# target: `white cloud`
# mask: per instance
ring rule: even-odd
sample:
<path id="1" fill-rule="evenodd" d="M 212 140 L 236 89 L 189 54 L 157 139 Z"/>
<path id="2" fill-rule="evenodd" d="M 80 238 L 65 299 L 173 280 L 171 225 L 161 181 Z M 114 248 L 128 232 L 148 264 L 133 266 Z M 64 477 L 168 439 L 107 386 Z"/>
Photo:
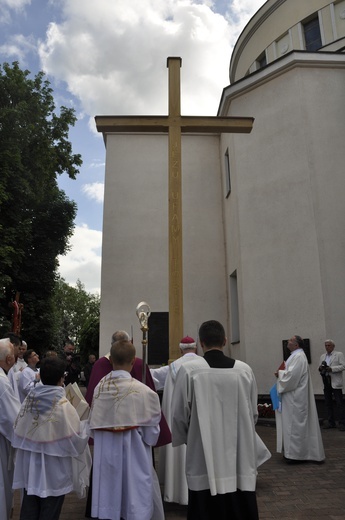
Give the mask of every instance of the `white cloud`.
<path id="1" fill-rule="evenodd" d="M 251 17 L 266 1 L 262 0 L 163 0 L 60 0 L 53 5 L 61 10 L 61 23 L 51 22 L 44 37 L 38 45 L 42 68 L 58 82 L 65 82 L 70 93 L 81 101 L 78 109 L 88 118 L 90 131 L 97 133 L 93 116 L 103 114 L 166 114 L 168 109 L 168 73 L 166 67 L 167 56 L 180 56 L 182 60 L 181 81 L 181 108 L 183 114 L 208 115 L 216 114 L 222 90 L 229 82 L 228 72 L 232 48 L 239 34 Z M 60 257 L 60 272 L 69 283 L 74 284 L 79 277 L 91 293 L 99 289 L 101 258 L 101 232 L 90 229 L 85 226 L 78 226 L 71 241 L 72 251 L 64 257 Z M 104 188 L 102 183 L 97 182 L 83 185 L 82 192 L 90 198 L 102 203 Z"/>
<path id="2" fill-rule="evenodd" d="M 60 24 L 50 23 L 45 41 L 40 44 L 39 52 L 44 70 L 57 78 L 66 82 L 71 93 L 79 98 L 86 113 L 92 116 L 99 114 L 150 114 L 167 112 L 167 77 L 166 60 L 168 56 L 182 56 L 182 112 L 186 114 L 216 114 L 222 89 L 228 82 L 228 71 L 231 35 L 229 25 L 224 16 L 216 13 L 207 5 L 189 0 L 144 0 L 140 2 L 132 0 L 64 0 L 64 22 Z"/>
<path id="3" fill-rule="evenodd" d="M 105 167 L 105 162 L 103 161 L 97 160 L 99 161 L 97 161 L 90 163 L 89 167 L 92 168 L 100 168 L 104 169 Z"/>
<path id="4" fill-rule="evenodd" d="M 82 191 L 89 199 L 94 200 L 99 203 L 103 203 L 104 197 L 104 183 L 96 182 L 95 183 L 85 184 L 82 187 Z"/>
<path id="5" fill-rule="evenodd" d="M 0 23 L 5 23 L 7 24 L 11 22 L 11 10 L 16 11 L 21 11 L 26 5 L 30 5 L 31 4 L 31 0 L 0 0 Z"/>
<path id="6" fill-rule="evenodd" d="M 85 286 L 86 292 L 96 293 L 100 292 L 101 251 L 102 241 L 102 232 L 88 228 L 85 224 L 81 226 L 76 226 L 75 231 L 70 240 L 71 249 L 66 256 L 59 256 L 58 260 L 60 265 L 59 270 L 61 276 L 71 285 L 74 285 L 79 278 Z"/>
<path id="7" fill-rule="evenodd" d="M 17 10 L 21 9 L 26 5 L 30 4 L 31 2 L 31 0 L 0 0 L 0 7 L 7 7 L 11 9 Z"/>
<path id="8" fill-rule="evenodd" d="M 251 18 L 259 9 L 265 2 L 267 0 L 232 0 L 228 5 L 225 15 L 226 19 L 228 20 L 231 31 L 231 41 L 232 47 L 235 43 L 240 33 Z"/>
<path id="9" fill-rule="evenodd" d="M 7 58 L 16 60 L 21 62 L 21 66 L 26 65 L 26 58 L 27 54 L 36 51 L 36 44 L 32 36 L 26 37 L 20 34 L 12 36 L 6 43 L 0 46 L 0 54 Z"/>
<path id="10" fill-rule="evenodd" d="M 60 96 L 62 104 L 76 108 L 80 117 L 87 119 L 89 130 L 102 139 L 95 127 L 94 116 L 101 114 L 166 114 L 168 109 L 168 72 L 166 68 L 167 56 L 178 56 L 182 57 L 181 82 L 181 106 L 183 114 L 208 115 L 216 114 L 222 90 L 229 82 L 228 72 L 232 48 L 240 32 L 253 14 L 264 4 L 263 0 L 96 0 L 50 0 L 46 4 L 53 8 L 55 21 L 49 24 L 45 35 L 34 41 L 33 36 L 12 35 L 0 49 L 1 54 L 24 62 L 29 55 L 38 51 L 42 67 L 55 81 L 55 96 Z M 79 277 L 90 293 L 99 289 L 102 233 L 84 226 L 77 226 L 71 241 L 72 250 L 65 256 L 59 258 L 61 275 L 73 285 Z M 0 0 L 0 23 L 10 24 L 12 16 L 22 11 L 31 4 L 31 0 Z M 102 202 L 104 187 L 102 183 L 97 182 L 83 185 L 81 191 L 84 196 Z M 65 83 L 69 92 L 62 90 Z"/>

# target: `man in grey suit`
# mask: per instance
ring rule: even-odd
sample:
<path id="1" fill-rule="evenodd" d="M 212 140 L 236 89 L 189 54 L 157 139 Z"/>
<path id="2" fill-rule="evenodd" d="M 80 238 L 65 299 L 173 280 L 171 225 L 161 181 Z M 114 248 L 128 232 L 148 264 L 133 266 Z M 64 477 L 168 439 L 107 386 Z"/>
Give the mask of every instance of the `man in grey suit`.
<path id="1" fill-rule="evenodd" d="M 335 344 L 333 340 L 329 339 L 325 341 L 326 354 L 321 355 L 319 370 L 323 380 L 325 401 L 328 417 L 328 424 L 323 428 L 334 428 L 336 427 L 333 403 L 333 396 L 334 396 L 338 410 L 339 416 L 339 430 L 345 431 L 345 404 L 344 404 L 342 391 L 343 385 L 343 372 L 345 369 L 345 362 L 344 353 L 334 350 Z"/>

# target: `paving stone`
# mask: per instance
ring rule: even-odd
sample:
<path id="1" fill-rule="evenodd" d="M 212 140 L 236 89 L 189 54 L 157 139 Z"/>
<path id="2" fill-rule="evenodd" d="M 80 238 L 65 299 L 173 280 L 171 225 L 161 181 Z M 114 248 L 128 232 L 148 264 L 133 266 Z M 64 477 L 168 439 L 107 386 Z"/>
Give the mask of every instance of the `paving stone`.
<path id="1" fill-rule="evenodd" d="M 275 452 L 275 440 L 276 432 L 272 421 L 269 426 L 258 424 L 257 431 L 272 453 L 272 458 L 258 469 L 257 494 L 260 520 L 269 520 L 273 519 L 286 520 L 345 520 L 345 432 L 341 432 L 336 429 L 328 430 L 321 430 L 326 454 L 326 462 L 322 465 L 309 463 L 294 465 L 289 465 L 284 462 L 282 455 Z M 74 493 L 66 496 L 60 520 L 84 520 L 85 504 L 85 499 L 79 500 Z M 176 504 L 165 504 L 165 518 L 171 520 L 179 520 L 186 519 L 187 507 Z M 15 492 L 13 520 L 19 520 L 20 504 L 19 492 Z"/>

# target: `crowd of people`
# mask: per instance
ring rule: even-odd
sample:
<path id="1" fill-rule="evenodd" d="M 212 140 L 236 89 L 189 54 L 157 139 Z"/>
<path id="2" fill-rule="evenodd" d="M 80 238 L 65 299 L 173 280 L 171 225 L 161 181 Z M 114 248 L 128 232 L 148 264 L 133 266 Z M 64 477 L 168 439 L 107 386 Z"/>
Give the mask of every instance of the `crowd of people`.
<path id="1" fill-rule="evenodd" d="M 86 368 L 86 400 L 91 407 L 88 420 L 81 420 L 72 400 L 66 398 L 65 386 L 79 381 L 80 359 L 76 354 L 73 342 L 67 340 L 61 353 L 47 352 L 41 361 L 36 351 L 29 348 L 16 334 L 8 333 L 0 341 L 0 519 L 9 520 L 13 503 L 13 489 L 21 490 L 20 520 L 58 520 L 66 494 L 74 491 L 81 497 L 87 496 L 86 517 L 113 520 L 164 520 L 163 500 L 187 505 L 187 520 L 257 520 L 259 516 L 256 498 L 256 482 L 259 466 L 270 458 L 271 454 L 256 432 L 258 391 L 253 370 L 246 363 L 225 356 L 226 334 L 220 322 L 213 320 L 202 323 L 199 331 L 199 340 L 204 356 L 198 356 L 196 340 L 188 336 L 180 340 L 181 357 L 168 365 L 154 369 L 146 368 L 146 382 L 142 384 L 143 365 L 127 332 L 122 330 L 116 331 L 111 338 L 109 353 L 97 360 L 91 353 Z M 277 380 L 275 386 L 278 403 L 276 411 L 277 449 L 289 464 L 308 462 L 323 463 L 325 457 L 313 390 L 303 339 L 295 334 L 288 342 L 289 356 L 276 373 Z M 337 406 L 339 430 L 345 431 L 345 407 L 342 394 L 343 372 L 345 368 L 344 355 L 336 350 L 333 340 L 325 340 L 326 353 L 320 357 L 319 371 L 323 381 L 327 418 L 326 428 L 336 428 L 336 419 L 333 396 Z M 153 453 L 153 447 L 159 448 L 157 473 Z M 156 391 L 163 391 L 162 404 Z M 93 458 L 90 451 L 89 445 L 93 445 Z"/>

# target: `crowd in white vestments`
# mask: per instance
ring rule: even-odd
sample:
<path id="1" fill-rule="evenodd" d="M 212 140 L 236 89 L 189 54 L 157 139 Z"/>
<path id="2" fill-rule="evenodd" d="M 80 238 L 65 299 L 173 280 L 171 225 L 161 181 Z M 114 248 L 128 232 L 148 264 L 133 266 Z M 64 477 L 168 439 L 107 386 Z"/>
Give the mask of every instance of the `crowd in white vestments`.
<path id="1" fill-rule="evenodd" d="M 24 356 L 27 364 L 18 380 L 14 377 L 10 380 L 8 375 L 16 363 L 20 342 L 12 336 L 0 340 L 0 489 L 3 496 L 0 496 L 0 519 L 6 520 L 10 518 L 13 501 L 13 490 L 18 489 L 22 490 L 22 498 L 20 519 L 58 520 L 66 494 L 75 491 L 81 496 L 85 495 L 89 480 L 91 457 L 88 445 L 89 429 L 87 421 L 80 421 L 77 411 L 66 398 L 64 386 L 65 363 L 56 357 L 47 357 L 42 361 L 39 378 L 36 369 L 39 357 L 32 349 L 25 351 Z M 23 398 L 23 403 L 18 398 L 17 389 Z M 23 374 L 30 371 L 27 377 Z"/>
<path id="2" fill-rule="evenodd" d="M 88 392 L 92 389 L 90 414 L 87 420 L 80 420 L 77 410 L 66 397 L 65 386 L 66 364 L 58 357 L 46 357 L 37 370 L 39 358 L 35 350 L 29 349 L 13 333 L 0 340 L 0 519 L 9 520 L 13 503 L 13 490 L 20 489 L 22 498 L 20 520 L 58 520 L 66 494 L 74 491 L 82 498 L 89 487 L 89 506 L 86 517 L 116 520 L 164 520 L 163 500 L 188 505 L 188 520 L 224 520 L 230 517 L 236 520 L 257 520 L 259 516 L 255 493 L 258 468 L 272 456 L 255 431 L 258 392 L 253 370 L 244 362 L 230 358 L 223 353 L 226 340 L 224 328 L 219 322 L 212 320 L 201 324 L 199 338 L 203 356 L 197 355 L 197 342 L 187 335 L 180 343 L 181 357 L 168 365 L 150 371 L 151 388 L 140 381 L 135 348 L 124 330 L 113 334 L 110 353 L 96 362 Z M 276 413 L 277 449 L 288 463 L 310 461 L 323 462 L 325 457 L 307 359 L 302 338 L 294 335 L 288 342 L 289 356 L 276 373 L 276 394 L 280 401 Z M 326 355 L 321 356 L 319 370 L 325 380 L 325 398 L 329 397 L 331 385 L 341 388 L 342 373 L 345 369 L 343 354 L 334 351 L 334 342 L 326 340 Z M 152 449 L 159 440 L 158 471 L 159 482 L 154 467 Z M 344 429 L 341 390 L 337 394 L 337 402 L 340 412 L 340 429 Z M 328 403 L 329 423 L 333 428 L 334 414 Z M 88 443 L 90 436 L 94 445 L 92 462 Z M 168 426 L 163 436 L 164 415 Z M 157 393 L 163 391 L 162 406 Z M 163 489 L 163 498 L 160 492 L 159 480 Z"/>

